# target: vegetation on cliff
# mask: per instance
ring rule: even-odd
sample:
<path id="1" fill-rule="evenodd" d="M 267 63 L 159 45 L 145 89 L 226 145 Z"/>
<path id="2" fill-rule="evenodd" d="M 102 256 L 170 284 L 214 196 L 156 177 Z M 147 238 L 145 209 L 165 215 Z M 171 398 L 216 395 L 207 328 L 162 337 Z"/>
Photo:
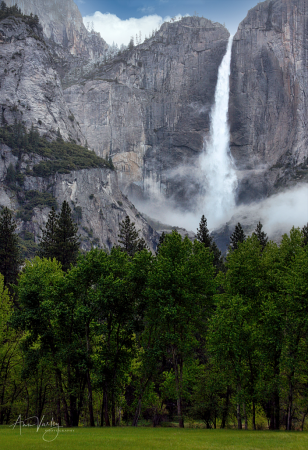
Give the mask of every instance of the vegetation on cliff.
<path id="1" fill-rule="evenodd" d="M 23 155 L 28 154 L 28 155 L 35 154 L 40 156 L 43 160 L 34 165 L 32 169 L 27 169 L 26 174 L 42 177 L 47 177 L 59 173 L 70 173 L 71 171 L 85 169 L 102 167 L 114 169 L 111 161 L 107 161 L 99 157 L 92 151 L 73 142 L 65 142 L 59 132 L 56 141 L 49 141 L 44 137 L 39 135 L 38 131 L 33 126 L 28 133 L 23 124 L 17 122 L 12 126 L 0 127 L 0 141 L 12 148 L 13 154 L 21 159 Z"/>
<path id="2" fill-rule="evenodd" d="M 33 27 L 39 24 L 39 19 L 37 15 L 25 15 L 22 13 L 20 8 L 18 8 L 17 4 L 11 7 L 8 7 L 4 1 L 1 1 L 0 8 L 0 20 L 2 20 L 8 17 L 16 17 L 21 19 L 31 27 Z"/>

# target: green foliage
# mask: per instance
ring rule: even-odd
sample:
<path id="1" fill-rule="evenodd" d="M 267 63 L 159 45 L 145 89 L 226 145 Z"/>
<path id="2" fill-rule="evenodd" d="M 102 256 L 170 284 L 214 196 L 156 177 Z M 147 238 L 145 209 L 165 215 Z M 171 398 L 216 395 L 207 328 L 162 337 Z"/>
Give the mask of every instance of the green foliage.
<path id="1" fill-rule="evenodd" d="M 4 277 L 0 274 L 0 394 L 0 425 L 9 420 L 11 412 L 12 404 L 20 392 L 21 376 L 21 364 L 22 356 L 19 349 L 19 344 L 21 340 L 21 335 L 7 325 L 10 320 L 13 313 L 13 303 L 10 297 L 7 289 L 4 284 Z"/>
<path id="2" fill-rule="evenodd" d="M 38 244 L 35 243 L 34 235 L 31 233 L 27 231 L 23 233 L 22 232 L 23 236 L 19 236 L 19 246 L 21 254 L 22 260 L 29 259 L 31 259 L 38 254 Z"/>
<path id="3" fill-rule="evenodd" d="M 239 244 L 243 243 L 245 241 L 246 237 L 242 227 L 240 223 L 238 223 L 235 227 L 235 229 L 233 233 L 230 237 L 230 248 L 231 250 L 235 250 L 238 248 Z"/>
<path id="4" fill-rule="evenodd" d="M 69 173 L 74 170 L 78 170 L 91 168 L 106 167 L 113 169 L 109 162 L 97 156 L 93 151 L 71 142 L 66 142 L 59 136 L 56 141 L 49 142 L 46 138 L 39 135 L 33 126 L 28 133 L 21 123 L 15 123 L 13 126 L 0 128 L 0 140 L 13 149 L 13 153 L 21 158 L 22 153 L 40 155 L 44 160 L 34 166 L 32 170 L 33 175 L 41 177 L 47 177 L 57 173 Z M 12 178 L 11 169 L 8 177 Z"/>
<path id="5" fill-rule="evenodd" d="M 50 193 L 46 192 L 42 192 L 31 190 L 29 191 L 25 191 L 23 197 L 19 200 L 21 200 L 22 205 L 19 211 L 17 212 L 16 217 L 24 221 L 30 221 L 33 215 L 33 208 L 37 207 L 41 208 L 48 207 L 53 208 L 57 208 L 57 202 L 55 198 Z"/>
<path id="6" fill-rule="evenodd" d="M 262 230 L 263 226 L 260 221 L 257 225 L 256 229 L 255 229 L 254 233 L 257 237 L 260 243 L 263 250 L 266 246 L 268 241 L 268 238 L 265 232 L 263 231 Z"/>
<path id="7" fill-rule="evenodd" d="M 308 244 L 308 222 L 307 225 L 305 225 L 302 229 L 303 240 L 303 244 L 304 246 Z"/>
<path id="8" fill-rule="evenodd" d="M 4 281 L 5 285 L 11 284 L 15 282 L 18 274 L 20 263 L 20 253 L 18 243 L 18 237 L 15 233 L 16 228 L 16 224 L 10 211 L 6 206 L 0 213 L 0 272 L 4 277 Z"/>
<path id="9" fill-rule="evenodd" d="M 185 417 L 190 427 L 223 428 L 232 426 L 257 428 L 267 423 L 271 429 L 304 429 L 307 414 L 308 344 L 308 251 L 303 242 L 303 232 L 293 228 L 278 245 L 270 241 L 264 246 L 256 232 L 227 255 L 225 271 L 218 274 L 213 262 L 213 252 L 201 242 L 184 239 L 175 231 L 163 238 L 156 256 L 144 249 L 131 255 L 117 247 L 109 253 L 96 249 L 80 256 L 74 265 L 63 269 L 56 259 L 51 259 L 57 251 L 59 215 L 52 209 L 44 235 L 46 245 L 42 247 L 49 259 L 36 258 L 26 262 L 15 287 L 16 305 L 14 311 L 0 275 L 0 297 L 5 299 L 0 315 L 0 423 L 9 423 L 13 413 L 41 416 L 52 412 L 64 426 L 91 425 L 118 425 L 122 420 L 137 427 L 139 420 L 151 420 L 154 427 L 167 420 L 183 426 Z M 63 223 L 70 219 L 71 210 L 65 204 L 62 213 Z M 33 234 L 22 232 L 24 242 L 33 243 Z M 7 379 L 1 371 L 8 366 Z"/>
<path id="10" fill-rule="evenodd" d="M 125 252 L 130 256 L 134 256 L 135 252 L 141 251 L 148 248 L 144 239 L 143 238 L 139 239 L 139 234 L 135 227 L 135 223 L 130 221 L 129 216 L 126 216 L 124 220 L 119 224 L 120 229 L 120 233 L 118 237 L 119 244 L 121 244 L 120 249 Z"/>
<path id="11" fill-rule="evenodd" d="M 199 227 L 197 230 L 197 240 L 205 246 L 205 248 L 209 248 L 212 252 L 214 257 L 214 261 L 213 262 L 215 266 L 218 270 L 222 270 L 223 266 L 223 262 L 222 260 L 221 253 L 214 240 L 210 235 L 209 231 L 207 227 L 207 220 L 203 214 L 200 221 Z"/>
<path id="12" fill-rule="evenodd" d="M 50 258 L 56 258 L 62 265 L 62 267 L 65 272 L 69 269 L 71 265 L 76 263 L 80 244 L 79 239 L 77 235 L 78 227 L 73 221 L 71 215 L 71 210 L 67 202 L 64 200 L 60 213 L 57 215 L 53 206 L 48 218 L 48 219 L 39 247 L 39 253 L 41 257 Z"/>
<path id="13" fill-rule="evenodd" d="M 165 237 L 149 274 L 147 294 L 148 298 L 148 321 L 155 326 L 165 352 L 170 354 L 176 381 L 178 413 L 180 426 L 184 426 L 183 399 L 183 370 L 185 361 L 190 357 L 197 344 L 195 337 L 196 332 L 202 332 L 204 322 L 210 313 L 212 305 L 212 297 L 215 291 L 214 272 L 211 252 L 196 240 L 193 244 L 187 237 L 182 241 L 181 235 L 174 231 Z"/>

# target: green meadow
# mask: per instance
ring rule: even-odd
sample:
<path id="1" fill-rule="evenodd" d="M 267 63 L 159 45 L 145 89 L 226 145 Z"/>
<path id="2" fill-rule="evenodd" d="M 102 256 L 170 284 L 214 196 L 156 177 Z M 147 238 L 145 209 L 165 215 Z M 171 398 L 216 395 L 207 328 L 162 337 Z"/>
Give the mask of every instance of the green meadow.
<path id="1" fill-rule="evenodd" d="M 0 450 L 39 450 L 43 449 L 62 450 L 97 450 L 101 449 L 108 450 L 162 450 L 166 449 L 187 450 L 285 450 L 308 450 L 308 432 L 297 432 L 253 431 L 190 429 L 168 428 L 127 427 L 109 428 L 84 428 L 62 429 L 59 433 L 55 431 L 45 433 L 48 428 L 41 428 L 37 432 L 35 428 L 24 428 L 20 431 L 18 427 L 14 429 L 4 425 L 0 429 Z M 51 442 L 45 441 L 55 439 Z"/>

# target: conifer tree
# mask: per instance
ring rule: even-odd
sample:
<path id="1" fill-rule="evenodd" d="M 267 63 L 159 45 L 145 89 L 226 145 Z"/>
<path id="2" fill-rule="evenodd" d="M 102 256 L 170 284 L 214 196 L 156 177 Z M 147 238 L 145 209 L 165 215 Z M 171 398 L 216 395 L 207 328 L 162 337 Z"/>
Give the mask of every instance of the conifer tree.
<path id="1" fill-rule="evenodd" d="M 205 247 L 210 249 L 214 255 L 214 259 L 213 263 L 217 269 L 222 269 L 223 263 L 220 250 L 214 240 L 210 235 L 210 233 L 207 226 L 207 220 L 203 214 L 200 221 L 199 227 L 197 230 L 197 239 L 200 243 L 204 244 Z"/>
<path id="2" fill-rule="evenodd" d="M 42 240 L 39 245 L 40 248 L 39 253 L 40 257 L 51 258 L 49 259 L 56 258 L 62 265 L 63 270 L 66 271 L 70 268 L 71 264 L 75 264 L 77 260 L 80 243 L 77 235 L 78 227 L 76 223 L 72 219 L 71 210 L 67 202 L 64 200 L 60 214 L 57 215 L 53 207 L 51 211 L 43 234 Z"/>
<path id="3" fill-rule="evenodd" d="M 159 241 L 157 245 L 156 252 L 156 256 L 159 252 L 159 249 L 162 244 L 163 244 L 166 237 L 166 233 L 163 231 L 159 238 Z"/>
<path id="4" fill-rule="evenodd" d="M 45 228 L 43 232 L 42 238 L 39 244 L 39 256 L 42 258 L 48 258 L 53 259 L 56 255 L 56 244 L 55 233 L 58 221 L 58 216 L 53 206 L 50 212 L 48 218 Z"/>
<path id="5" fill-rule="evenodd" d="M 16 228 L 16 224 L 10 211 L 6 206 L 0 213 L 0 272 L 4 277 L 4 284 L 6 285 L 11 284 L 16 282 L 17 276 L 19 271 L 19 267 L 21 263 L 20 257 L 20 253 L 18 243 L 18 237 L 15 233 Z"/>
<path id="6" fill-rule="evenodd" d="M 137 250 L 138 247 L 139 237 L 138 233 L 135 227 L 135 223 L 130 221 L 129 216 L 126 216 L 124 220 L 119 224 L 120 229 L 120 233 L 118 236 L 118 241 L 121 245 L 121 250 L 125 252 L 130 256 L 133 256 Z"/>
<path id="7" fill-rule="evenodd" d="M 66 271 L 70 268 L 71 264 L 75 264 L 77 260 L 80 245 L 79 236 L 77 236 L 78 226 L 72 219 L 71 210 L 68 203 L 65 200 L 62 205 L 61 211 L 58 217 L 57 222 L 55 229 L 56 254 L 55 256 L 58 261 L 61 262 L 63 270 Z"/>
<path id="8" fill-rule="evenodd" d="M 237 249 L 239 244 L 244 242 L 246 238 L 246 236 L 240 223 L 238 223 L 235 227 L 235 229 L 233 233 L 230 238 L 230 248 L 231 250 L 235 250 Z"/>
<path id="9" fill-rule="evenodd" d="M 207 227 L 207 220 L 203 214 L 200 221 L 199 227 L 197 230 L 197 240 L 202 243 L 203 243 L 206 248 L 210 248 L 212 244 L 213 239 L 212 238 Z"/>
<path id="10" fill-rule="evenodd" d="M 137 245 L 137 250 L 135 251 L 139 252 L 143 250 L 148 250 L 149 252 L 149 247 L 148 247 L 146 242 L 144 238 L 140 238 L 142 239 L 139 239 Z"/>
<path id="11" fill-rule="evenodd" d="M 261 245 L 263 251 L 266 246 L 268 241 L 268 239 L 267 234 L 263 231 L 262 230 L 263 226 L 260 221 L 259 221 L 254 232 L 253 233 L 258 239 Z"/>
<path id="12" fill-rule="evenodd" d="M 308 222 L 307 225 L 306 225 L 302 228 L 303 238 L 303 246 L 308 245 Z"/>

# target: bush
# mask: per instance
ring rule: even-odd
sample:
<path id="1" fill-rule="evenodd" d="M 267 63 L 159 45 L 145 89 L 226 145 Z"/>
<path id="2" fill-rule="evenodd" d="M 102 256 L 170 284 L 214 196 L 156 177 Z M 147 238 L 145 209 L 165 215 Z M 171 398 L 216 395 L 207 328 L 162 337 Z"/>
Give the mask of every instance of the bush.
<path id="1" fill-rule="evenodd" d="M 57 209 L 57 202 L 55 198 L 51 194 L 46 192 L 44 193 L 37 191 L 32 190 L 25 192 L 25 196 L 23 204 L 20 210 L 17 212 L 16 217 L 24 221 L 30 221 L 33 215 L 33 209 L 36 207 L 44 208 L 42 207 L 48 207 Z"/>

